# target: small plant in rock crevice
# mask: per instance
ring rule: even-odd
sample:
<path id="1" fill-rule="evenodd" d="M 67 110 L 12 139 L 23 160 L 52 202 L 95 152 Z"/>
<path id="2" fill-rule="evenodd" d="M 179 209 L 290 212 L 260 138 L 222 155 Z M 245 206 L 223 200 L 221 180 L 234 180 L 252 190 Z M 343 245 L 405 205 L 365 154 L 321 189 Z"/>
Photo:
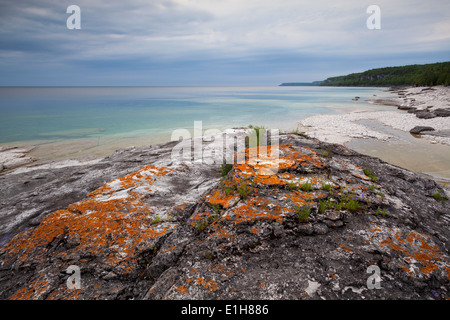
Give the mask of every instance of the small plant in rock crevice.
<path id="1" fill-rule="evenodd" d="M 297 183 L 293 182 L 287 182 L 287 187 L 291 190 L 296 190 L 300 189 L 300 188 Z"/>
<path id="2" fill-rule="evenodd" d="M 201 214 L 199 215 L 202 216 L 204 215 L 204 217 L 195 223 L 194 226 L 199 232 L 201 232 L 208 226 L 212 223 L 219 218 L 220 208 L 221 207 L 215 207 L 213 208 L 213 212 L 209 209 L 208 208 L 207 213 Z"/>
<path id="3" fill-rule="evenodd" d="M 384 209 L 382 210 L 381 208 L 377 208 L 376 215 L 377 217 L 380 213 L 384 218 L 387 214 L 387 213 Z"/>
<path id="4" fill-rule="evenodd" d="M 323 213 L 326 211 L 328 204 L 327 206 L 327 201 L 325 200 L 319 200 L 318 209 L 319 213 Z"/>
<path id="5" fill-rule="evenodd" d="M 235 192 L 236 190 L 236 185 L 233 181 L 232 179 L 227 178 L 220 180 L 219 187 L 222 193 L 228 195 L 229 195 Z"/>
<path id="6" fill-rule="evenodd" d="M 329 156 L 329 152 L 326 150 L 321 149 L 320 151 L 320 155 L 324 157 L 328 157 Z"/>
<path id="7" fill-rule="evenodd" d="M 305 205 L 303 206 L 298 206 L 297 210 L 296 211 L 298 220 L 301 222 L 303 222 L 307 220 L 311 213 L 312 206 Z"/>
<path id="8" fill-rule="evenodd" d="M 370 171 L 366 168 L 365 170 L 364 168 L 364 174 L 368 177 L 372 179 L 373 181 L 377 181 L 378 179 L 378 177 L 376 176 Z"/>
<path id="9" fill-rule="evenodd" d="M 250 185 L 245 181 L 240 181 L 237 185 L 237 191 L 241 199 L 246 197 L 247 196 L 253 191 L 253 187 Z"/>
<path id="10" fill-rule="evenodd" d="M 338 210 L 336 211 L 345 210 L 352 212 L 357 211 L 362 208 L 361 203 L 366 195 L 362 194 L 358 196 L 352 193 L 340 192 L 337 196 L 335 200 L 330 199 L 326 200 L 319 200 L 318 206 L 318 210 L 321 214 L 327 210 Z"/>
<path id="11" fill-rule="evenodd" d="M 254 190 L 253 185 L 248 179 L 245 179 L 236 174 L 235 176 L 231 177 L 227 177 L 221 180 L 219 184 L 220 189 L 222 194 L 230 195 L 236 192 L 238 193 L 241 199 L 246 197 L 247 196 Z"/>
<path id="12" fill-rule="evenodd" d="M 305 182 L 307 183 L 302 184 L 301 189 L 304 191 L 312 191 L 312 184 L 309 182 Z"/>
<path id="13" fill-rule="evenodd" d="M 442 203 L 446 202 L 444 201 L 449 199 L 448 198 L 445 194 L 443 190 L 444 189 L 438 189 L 438 192 L 435 193 L 431 196 L 437 201 L 441 201 Z M 445 186 L 447 184 L 444 184 L 444 188 Z"/>
<path id="14" fill-rule="evenodd" d="M 231 164 L 222 164 L 220 169 L 218 170 L 217 170 L 219 174 L 223 177 L 227 176 L 228 173 L 233 169 L 233 165 Z"/>

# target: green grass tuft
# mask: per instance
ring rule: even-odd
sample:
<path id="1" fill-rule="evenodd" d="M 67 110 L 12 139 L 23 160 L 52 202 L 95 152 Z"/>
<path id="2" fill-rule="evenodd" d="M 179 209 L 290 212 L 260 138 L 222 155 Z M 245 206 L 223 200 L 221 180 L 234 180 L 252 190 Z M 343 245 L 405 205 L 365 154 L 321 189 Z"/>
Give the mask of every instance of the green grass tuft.
<path id="1" fill-rule="evenodd" d="M 311 207 L 309 206 L 298 206 L 297 211 L 297 217 L 301 222 L 306 221 L 311 213 Z"/>
<path id="2" fill-rule="evenodd" d="M 305 182 L 307 183 L 302 184 L 301 189 L 304 191 L 310 191 L 314 190 L 312 188 L 312 184 L 309 182 Z"/>
<path id="3" fill-rule="evenodd" d="M 290 190 L 298 190 L 299 188 L 298 184 L 294 182 L 288 182 L 287 185 Z"/>
<path id="4" fill-rule="evenodd" d="M 326 210 L 328 206 L 327 201 L 323 200 L 319 200 L 318 210 L 320 214 L 321 213 L 325 212 L 325 210 Z"/>
<path id="5" fill-rule="evenodd" d="M 219 169 L 218 172 L 222 177 L 228 176 L 226 175 L 233 169 L 233 165 L 231 164 L 223 164 L 222 163 L 220 171 Z"/>
<path id="6" fill-rule="evenodd" d="M 377 181 L 378 179 L 378 177 L 372 174 L 368 169 L 364 169 L 364 174 L 368 177 L 372 179 L 373 181 Z"/>
<path id="7" fill-rule="evenodd" d="M 330 156 L 329 155 L 329 152 L 327 150 L 323 150 L 323 148 L 320 152 L 321 156 L 326 157 Z"/>
<path id="8" fill-rule="evenodd" d="M 253 187 L 252 187 L 244 181 L 240 181 L 237 186 L 237 190 L 241 199 L 247 196 L 253 191 Z"/>

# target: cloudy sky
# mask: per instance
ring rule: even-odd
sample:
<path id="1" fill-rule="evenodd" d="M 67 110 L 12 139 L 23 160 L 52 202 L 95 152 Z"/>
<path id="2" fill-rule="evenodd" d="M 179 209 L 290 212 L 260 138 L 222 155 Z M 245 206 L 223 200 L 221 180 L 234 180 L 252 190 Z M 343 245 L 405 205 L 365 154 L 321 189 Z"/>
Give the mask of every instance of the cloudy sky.
<path id="1" fill-rule="evenodd" d="M 0 8 L 0 86 L 29 85 L 143 85 L 277 85 L 282 82 L 308 82 L 378 67 L 450 61 L 450 1 L 446 0 L 345 0 L 147 0 L 1 0 Z M 365 23 L 370 16 L 365 9 L 373 3 L 381 8 L 381 30 L 369 30 Z M 81 30 L 69 30 L 65 24 L 70 15 L 65 11 L 69 5 L 78 5 L 81 10 Z"/>

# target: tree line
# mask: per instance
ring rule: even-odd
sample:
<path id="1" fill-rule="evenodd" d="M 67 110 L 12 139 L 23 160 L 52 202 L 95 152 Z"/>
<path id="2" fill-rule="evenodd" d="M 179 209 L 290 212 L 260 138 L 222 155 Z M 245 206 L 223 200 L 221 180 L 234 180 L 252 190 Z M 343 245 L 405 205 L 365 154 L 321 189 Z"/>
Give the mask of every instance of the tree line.
<path id="1" fill-rule="evenodd" d="M 378 68 L 359 73 L 353 73 L 348 75 L 328 78 L 321 83 L 322 86 L 398 86 L 400 85 L 415 86 L 450 85 L 450 62 L 437 63 L 420 65 L 412 65 L 393 67 Z"/>

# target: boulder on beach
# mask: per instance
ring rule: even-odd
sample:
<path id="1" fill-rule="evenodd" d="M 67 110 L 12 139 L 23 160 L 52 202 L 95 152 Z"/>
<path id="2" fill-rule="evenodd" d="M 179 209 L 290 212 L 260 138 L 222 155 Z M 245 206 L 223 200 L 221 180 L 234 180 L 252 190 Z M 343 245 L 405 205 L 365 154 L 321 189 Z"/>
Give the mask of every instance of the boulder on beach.
<path id="1" fill-rule="evenodd" d="M 410 131 L 410 133 L 415 134 L 419 134 L 425 131 L 435 131 L 435 129 L 431 127 L 427 126 L 417 126 L 413 128 Z"/>
<path id="2" fill-rule="evenodd" d="M 411 110 L 415 110 L 415 109 L 414 107 L 406 106 L 398 106 L 399 111 L 400 110 L 404 110 L 406 111 Z"/>
<path id="3" fill-rule="evenodd" d="M 428 110 L 420 110 L 414 113 L 417 115 L 415 116 L 421 119 L 428 119 L 435 118 L 437 115 L 435 113 L 427 111 Z"/>
<path id="4" fill-rule="evenodd" d="M 438 116 L 441 117 L 449 117 L 450 115 L 450 108 L 439 108 L 435 110 L 432 111 Z"/>

